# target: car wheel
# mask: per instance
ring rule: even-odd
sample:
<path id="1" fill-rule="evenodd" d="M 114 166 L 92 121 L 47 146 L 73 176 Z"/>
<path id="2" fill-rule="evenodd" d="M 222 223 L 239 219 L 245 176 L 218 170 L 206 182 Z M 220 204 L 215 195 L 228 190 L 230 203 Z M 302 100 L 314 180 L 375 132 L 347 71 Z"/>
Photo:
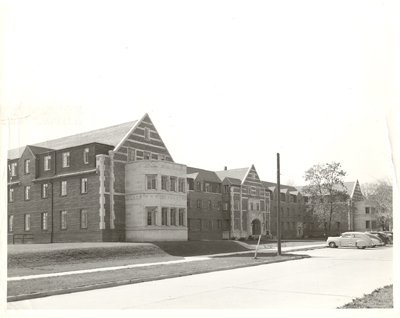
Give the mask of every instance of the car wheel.
<path id="1" fill-rule="evenodd" d="M 335 243 L 336 242 L 330 242 L 329 245 L 329 247 L 333 248 L 337 247 Z"/>

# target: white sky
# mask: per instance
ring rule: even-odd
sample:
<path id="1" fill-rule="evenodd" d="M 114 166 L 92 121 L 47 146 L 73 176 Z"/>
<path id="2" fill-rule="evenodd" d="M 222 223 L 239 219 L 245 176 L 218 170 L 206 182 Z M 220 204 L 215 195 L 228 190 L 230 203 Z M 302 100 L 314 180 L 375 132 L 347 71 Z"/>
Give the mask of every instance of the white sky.
<path id="1" fill-rule="evenodd" d="M 0 14 L 1 65 L 0 100 L 3 130 L 8 123 L 9 149 L 141 118 L 145 112 L 149 114 L 176 162 L 211 170 L 246 167 L 254 163 L 262 180 L 276 181 L 276 152 L 281 154 L 282 183 L 303 184 L 304 171 L 314 164 L 335 161 L 341 162 L 349 181 L 358 178 L 362 183 L 392 176 L 391 157 L 385 111 L 393 106 L 395 52 L 398 52 L 392 7 L 385 1 L 176 1 L 43 2 L 34 1 L 2 6 Z"/>

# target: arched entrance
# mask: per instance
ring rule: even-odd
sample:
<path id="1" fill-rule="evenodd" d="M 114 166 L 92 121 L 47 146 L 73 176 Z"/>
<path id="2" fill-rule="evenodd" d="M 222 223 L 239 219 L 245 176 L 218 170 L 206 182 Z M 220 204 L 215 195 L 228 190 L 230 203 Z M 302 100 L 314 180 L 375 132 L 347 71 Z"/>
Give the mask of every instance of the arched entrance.
<path id="1" fill-rule="evenodd" d="M 251 224 L 252 226 L 252 235 L 260 235 L 261 233 L 261 223 L 259 219 L 254 219 Z"/>

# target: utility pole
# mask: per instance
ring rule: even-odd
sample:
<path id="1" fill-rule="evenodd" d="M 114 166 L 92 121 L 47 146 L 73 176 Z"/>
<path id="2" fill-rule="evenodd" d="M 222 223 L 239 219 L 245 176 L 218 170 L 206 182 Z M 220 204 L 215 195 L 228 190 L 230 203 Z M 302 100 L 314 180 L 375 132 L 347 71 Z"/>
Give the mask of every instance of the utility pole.
<path id="1" fill-rule="evenodd" d="M 278 256 L 281 255 L 281 235 L 280 206 L 280 156 L 278 152 L 277 154 L 277 254 Z"/>

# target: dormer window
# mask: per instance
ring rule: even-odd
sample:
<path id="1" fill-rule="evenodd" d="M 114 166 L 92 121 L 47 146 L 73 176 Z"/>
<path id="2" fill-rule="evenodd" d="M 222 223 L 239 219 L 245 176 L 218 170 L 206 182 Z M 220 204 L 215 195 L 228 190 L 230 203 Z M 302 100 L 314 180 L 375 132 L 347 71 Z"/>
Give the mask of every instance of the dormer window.
<path id="1" fill-rule="evenodd" d="M 29 174 L 30 172 L 30 159 L 26 159 L 24 163 L 24 172 L 25 174 Z"/>
<path id="2" fill-rule="evenodd" d="M 83 152 L 83 158 L 84 164 L 88 164 L 89 162 L 89 148 L 85 148 Z"/>
<path id="3" fill-rule="evenodd" d="M 44 158 L 44 170 L 46 171 L 50 170 L 51 162 L 51 157 L 50 155 L 46 155 Z"/>
<path id="4" fill-rule="evenodd" d="M 10 164 L 10 173 L 12 177 L 16 176 L 17 166 L 17 162 L 14 162 Z"/>
<path id="5" fill-rule="evenodd" d="M 62 166 L 63 168 L 70 167 L 70 152 L 64 152 L 62 155 Z"/>

